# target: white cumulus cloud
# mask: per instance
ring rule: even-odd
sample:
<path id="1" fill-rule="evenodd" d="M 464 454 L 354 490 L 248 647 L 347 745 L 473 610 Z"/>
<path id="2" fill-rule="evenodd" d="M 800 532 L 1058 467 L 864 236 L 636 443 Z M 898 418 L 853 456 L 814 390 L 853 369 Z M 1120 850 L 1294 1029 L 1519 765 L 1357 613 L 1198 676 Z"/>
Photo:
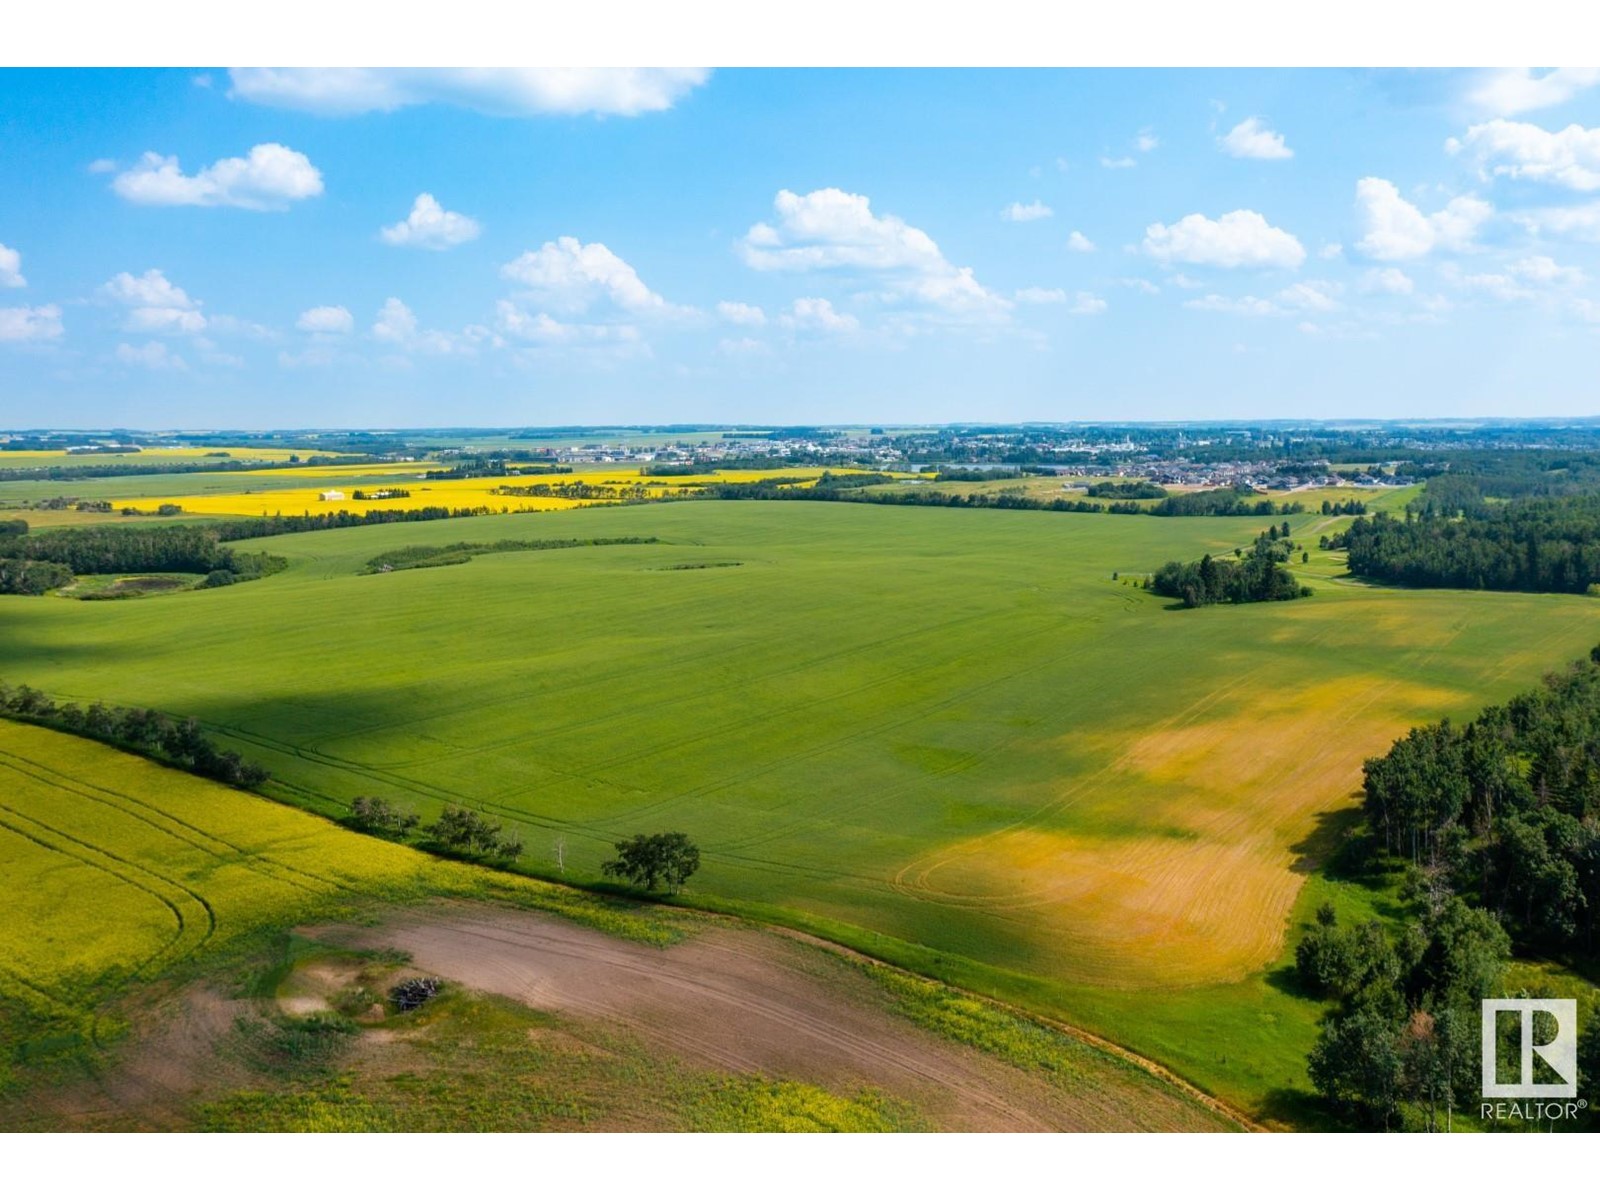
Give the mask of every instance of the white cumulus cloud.
<path id="1" fill-rule="evenodd" d="M 371 328 L 373 339 L 404 351 L 435 355 L 475 352 L 478 344 L 490 338 L 488 331 L 480 328 L 469 328 L 460 335 L 421 328 L 413 311 L 400 299 L 391 296 L 385 302 Z"/>
<path id="2" fill-rule="evenodd" d="M 281 210 L 294 202 L 323 194 L 322 176 L 304 154 L 274 142 L 254 146 L 245 157 L 224 158 L 192 175 L 183 174 L 177 157 L 147 152 L 135 166 L 115 177 L 111 187 L 123 198 L 138 204 L 169 206 L 235 207 L 256 210 Z"/>
<path id="3" fill-rule="evenodd" d="M 201 304 L 186 293 L 184 289 L 168 280 L 161 270 L 152 268 L 139 277 L 122 271 L 101 287 L 101 295 L 125 307 L 124 328 L 133 332 L 198 334 L 209 326 L 207 318 L 200 310 Z"/>
<path id="4" fill-rule="evenodd" d="M 928 234 L 892 214 L 874 214 L 868 197 L 827 187 L 802 196 L 784 189 L 775 196 L 776 222 L 754 224 L 739 244 L 746 265 L 761 271 L 838 271 L 868 277 L 881 289 L 879 298 L 888 304 L 928 308 L 951 317 L 985 320 L 1004 319 L 1010 303 L 978 282 L 971 269 L 953 266 Z"/>
<path id="5" fill-rule="evenodd" d="M 1592 68 L 1560 68 L 1537 73 L 1527 68 L 1491 69 L 1481 74 L 1468 91 L 1467 98 L 1471 105 L 1492 116 L 1511 116 L 1561 104 L 1600 82 L 1600 70 Z"/>
<path id="6" fill-rule="evenodd" d="M 1461 139 L 1450 139 L 1445 146 L 1452 153 L 1470 152 L 1484 174 L 1554 184 L 1578 191 L 1600 190 L 1600 128 L 1589 129 L 1575 123 L 1554 132 L 1530 123 L 1497 119 L 1470 127 Z"/>
<path id="7" fill-rule="evenodd" d="M 1443 209 L 1428 216 L 1403 198 L 1393 182 L 1375 177 L 1366 177 L 1357 182 L 1356 205 L 1365 230 L 1357 248 L 1369 258 L 1390 261 L 1421 258 L 1435 249 L 1458 250 L 1470 248 L 1477 231 L 1494 214 L 1492 205 L 1473 196 L 1456 197 Z"/>
<path id="8" fill-rule="evenodd" d="M 430 193 L 421 193 L 417 197 L 407 219 L 381 229 L 380 236 L 385 243 L 396 246 L 410 246 L 433 250 L 444 250 L 471 241 L 479 236 L 480 226 L 477 221 L 462 214 L 445 210 Z"/>
<path id="9" fill-rule="evenodd" d="M 0 308 L 0 343 L 13 342 L 50 341 L 61 338 L 64 332 L 59 305 L 50 305 Z"/>
<path id="10" fill-rule="evenodd" d="M 1286 144 L 1283 135 L 1273 131 L 1258 117 L 1250 117 L 1233 127 L 1228 134 L 1217 139 L 1219 148 L 1231 157 L 1268 160 L 1278 160 L 1292 158 L 1294 153 Z"/>
<path id="11" fill-rule="evenodd" d="M 1078 230 L 1074 230 L 1069 234 L 1066 244 L 1068 250 L 1075 253 L 1089 253 L 1095 251 L 1095 245 L 1091 240 Z"/>
<path id="12" fill-rule="evenodd" d="M 21 288 L 26 286 L 26 281 L 21 272 L 21 256 L 19 251 L 0 243 L 0 288 Z"/>
<path id="13" fill-rule="evenodd" d="M 1013 222 L 1029 222 L 1053 216 L 1053 210 L 1047 205 L 1039 201 L 1029 203 L 1013 202 L 1005 207 L 1001 212 L 1002 219 Z"/>
<path id="14" fill-rule="evenodd" d="M 1188 215 L 1170 226 L 1156 223 L 1147 227 L 1143 247 L 1148 255 L 1162 262 L 1224 267 L 1298 268 L 1306 257 L 1304 247 L 1292 234 L 1269 224 L 1262 214 L 1249 210 L 1234 210 L 1214 220 L 1198 213 Z"/>
<path id="15" fill-rule="evenodd" d="M 698 68 L 483 68 L 456 69 L 332 68 L 296 69 L 252 68 L 230 70 L 231 96 L 249 102 L 331 116 L 343 116 L 436 103 L 464 107 L 495 116 L 524 117 L 548 114 L 599 114 L 629 116 L 664 110 L 709 79 L 710 71 Z"/>
<path id="16" fill-rule="evenodd" d="M 302 312 L 296 322 L 296 328 L 304 332 L 323 335 L 340 335 L 352 333 L 354 326 L 353 317 L 349 310 L 342 306 L 316 306 Z"/>
<path id="17" fill-rule="evenodd" d="M 501 268 L 501 276 L 521 285 L 543 304 L 569 313 L 583 313 L 602 300 L 625 313 L 667 315 L 682 312 L 644 284 L 633 267 L 601 243 L 581 243 L 575 237 L 563 236 L 521 256 Z"/>

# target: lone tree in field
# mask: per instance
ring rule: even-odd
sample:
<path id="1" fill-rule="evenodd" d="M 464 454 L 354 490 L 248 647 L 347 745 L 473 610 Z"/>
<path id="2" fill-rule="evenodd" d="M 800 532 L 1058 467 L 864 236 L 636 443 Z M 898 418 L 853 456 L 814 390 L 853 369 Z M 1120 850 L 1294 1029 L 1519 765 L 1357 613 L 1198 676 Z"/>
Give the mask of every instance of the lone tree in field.
<path id="1" fill-rule="evenodd" d="M 669 891 L 676 892 L 699 867 L 700 855 L 698 848 L 683 833 L 659 833 L 648 835 L 637 835 L 615 843 L 617 858 L 602 864 L 602 872 L 607 876 L 619 877 L 647 890 L 655 891 L 663 881 Z"/>

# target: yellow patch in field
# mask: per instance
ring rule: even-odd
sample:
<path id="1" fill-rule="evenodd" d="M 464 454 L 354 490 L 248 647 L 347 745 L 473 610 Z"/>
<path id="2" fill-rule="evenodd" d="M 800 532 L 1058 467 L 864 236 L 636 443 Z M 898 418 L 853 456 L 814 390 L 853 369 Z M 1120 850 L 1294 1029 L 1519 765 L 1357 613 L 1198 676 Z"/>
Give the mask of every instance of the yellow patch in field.
<path id="1" fill-rule="evenodd" d="M 699 484 L 752 482 L 765 479 L 803 477 L 807 486 L 823 473 L 818 468 L 768 471 L 733 470 L 689 476 L 643 476 L 639 467 L 610 464 L 583 464 L 569 475 L 537 474 L 465 479 L 426 479 L 428 469 L 439 470 L 439 464 L 411 463 L 362 466 L 315 466 L 239 472 L 240 489 L 227 493 L 120 499 L 111 501 L 114 510 L 126 507 L 152 513 L 162 505 L 177 505 L 185 513 L 201 515 L 275 516 L 344 511 L 362 513 L 378 510 L 406 510 L 426 507 L 471 508 L 486 507 L 497 513 L 555 510 L 618 502 L 631 496 L 642 485 L 652 497 L 690 489 Z M 505 494 L 501 488 L 559 487 L 565 483 L 605 489 L 606 495 L 583 498 Z M 254 491 L 248 486 L 254 478 L 282 480 L 285 476 L 318 481 L 301 488 L 268 487 Z M 390 488 L 410 492 L 409 496 L 380 499 L 355 499 L 354 492 L 374 493 Z"/>
<path id="2" fill-rule="evenodd" d="M 1107 838 L 1039 830 L 1018 830 L 986 843 L 982 852 L 941 862 L 915 879 L 924 897 L 933 902 L 980 909 L 1012 923 L 1061 977 L 1106 986 L 1190 986 L 1241 978 L 1273 960 L 1301 879 L 1289 869 L 1291 857 L 1267 832 L 1235 842 L 1193 840 L 1175 836 Z"/>
<path id="3" fill-rule="evenodd" d="M 1360 784 L 1362 761 L 1425 713 L 1457 706 L 1461 695 L 1367 674 L 1319 680 L 1297 689 L 1261 689 L 1244 674 L 1142 732 L 1119 731 L 1095 740 L 1104 765 L 1080 770 L 1032 817 L 1010 828 L 949 846 L 906 867 L 894 880 L 897 889 L 931 903 L 987 911 L 1016 924 L 1014 931 L 1059 976 L 1111 986 L 1184 986 L 1236 980 L 1266 966 L 1277 954 L 1302 877 L 1293 867 L 1318 815 L 1347 807 Z"/>

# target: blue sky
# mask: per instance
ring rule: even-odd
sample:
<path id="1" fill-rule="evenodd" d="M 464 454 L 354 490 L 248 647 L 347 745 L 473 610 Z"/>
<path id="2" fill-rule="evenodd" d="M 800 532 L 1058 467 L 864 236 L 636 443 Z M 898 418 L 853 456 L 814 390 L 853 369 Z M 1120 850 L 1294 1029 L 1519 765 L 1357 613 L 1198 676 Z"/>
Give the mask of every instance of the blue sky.
<path id="1" fill-rule="evenodd" d="M 1600 321 L 1600 73 L 1259 71 L 236 72 L 0 70 L 0 426 L 254 427 L 722 421 L 912 421 L 1594 414 Z"/>

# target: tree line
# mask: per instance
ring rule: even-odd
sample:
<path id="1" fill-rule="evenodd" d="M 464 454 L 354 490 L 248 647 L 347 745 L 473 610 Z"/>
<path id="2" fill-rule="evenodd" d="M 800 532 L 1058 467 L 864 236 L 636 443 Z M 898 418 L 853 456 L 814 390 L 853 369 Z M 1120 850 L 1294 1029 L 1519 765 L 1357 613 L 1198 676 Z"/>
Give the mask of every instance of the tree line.
<path id="1" fill-rule="evenodd" d="M 1600 494 L 1516 501 L 1471 511 L 1456 519 L 1434 512 L 1408 513 L 1403 521 L 1382 513 L 1356 519 L 1348 529 L 1327 539 L 1327 548 L 1347 550 L 1349 572 L 1362 577 L 1412 586 L 1489 590 L 1583 593 L 1600 580 Z"/>
<path id="2" fill-rule="evenodd" d="M 1320 510 L 1323 515 L 1341 516 L 1346 515 L 1363 515 L 1368 511 L 1365 502 L 1358 499 L 1343 501 L 1330 501 L 1326 499 L 1322 501 Z"/>
<path id="3" fill-rule="evenodd" d="M 1364 815 L 1370 836 L 1349 844 L 1360 868 L 1403 873 L 1402 895 L 1421 911 L 1392 938 L 1376 920 L 1345 929 L 1326 907 L 1296 950 L 1297 975 L 1307 990 L 1338 1002 L 1326 1017 L 1308 1066 L 1314 1084 L 1327 1102 L 1359 1124 L 1390 1129 L 1411 1109 L 1428 1128 L 1449 1127 L 1457 1097 L 1477 1095 L 1480 1000 L 1501 994 L 1503 971 L 1513 951 L 1559 957 L 1593 954 L 1600 907 L 1600 652 L 1599 646 L 1588 659 L 1547 677 L 1539 687 L 1482 712 L 1464 727 L 1444 721 L 1412 730 L 1364 766 Z M 1592 1103 L 1600 1099 L 1600 1025 L 1588 1030 L 1580 1047 L 1580 1081 Z M 1498 1051 L 1515 1062 L 1514 1046 Z"/>
<path id="4" fill-rule="evenodd" d="M 1484 710 L 1464 727 L 1445 721 L 1411 730 L 1382 756 L 1367 760 L 1364 769 L 1364 812 L 1382 852 L 1404 860 L 1435 888 L 1462 895 L 1504 921 L 1521 947 L 1549 952 L 1593 951 L 1600 912 L 1600 650 L 1586 660 L 1547 677 L 1539 688 Z"/>
<path id="5" fill-rule="evenodd" d="M 94 526 L 76 529 L 54 529 L 26 536 L 26 522 L 6 522 L 10 534 L 0 531 L 0 593 L 36 595 L 69 584 L 76 575 L 139 573 L 189 573 L 206 575 L 205 586 L 216 587 L 258 578 L 285 568 L 288 560 L 267 554 L 243 554 L 221 545 L 216 527 L 186 526 Z"/>
<path id="6" fill-rule="evenodd" d="M 1290 515 L 1304 512 L 1304 506 L 1299 502 L 1277 502 L 1259 497 L 1252 487 L 1236 487 L 1212 489 L 1170 495 L 1145 511 L 1157 516 L 1257 516 Z"/>
<path id="7" fill-rule="evenodd" d="M 46 694 L 23 684 L 13 688 L 0 681 L 0 714 L 82 736 L 212 779 L 241 788 L 257 788 L 270 777 L 264 768 L 243 759 L 236 752 L 218 749 L 203 732 L 195 717 L 176 719 L 152 709 L 109 706 L 97 701 L 86 706 L 57 702 Z"/>
<path id="8" fill-rule="evenodd" d="M 1214 557 L 1208 553 L 1196 562 L 1168 562 L 1150 578 L 1147 586 L 1158 594 L 1180 600 L 1186 609 L 1215 604 L 1290 600 L 1311 595 L 1312 589 L 1301 585 L 1285 565 L 1294 548 L 1290 526 L 1286 520 L 1281 527 L 1273 526 L 1259 535 L 1248 551 L 1236 550 L 1234 559 Z"/>
<path id="9" fill-rule="evenodd" d="M 468 807 L 447 803 L 436 821 L 423 826 L 417 813 L 378 796 L 362 795 L 355 798 L 345 823 L 359 831 L 399 841 L 409 841 L 414 834 L 421 834 L 420 846 L 433 852 L 478 861 L 507 864 L 520 857 L 524 848 L 521 839 L 506 833 L 502 824 Z M 620 879 L 644 890 L 677 892 L 700 867 L 700 850 L 683 832 L 632 835 L 614 843 L 616 857 L 601 864 L 602 875 Z"/>
<path id="10" fill-rule="evenodd" d="M 1086 488 L 1086 494 L 1092 497 L 1123 500 L 1158 499 L 1165 499 L 1169 494 L 1166 488 L 1146 480 L 1136 481 L 1104 481 L 1091 484 Z"/>
<path id="11" fill-rule="evenodd" d="M 595 546 L 647 544 L 659 543 L 660 539 L 654 536 L 618 536 L 610 537 L 522 540 L 503 539 L 492 543 L 474 542 L 459 542 L 438 546 L 407 546 L 375 556 L 369 560 L 363 573 L 388 573 L 393 571 L 459 564 L 479 555 L 526 551 L 537 551 Z"/>
<path id="12" fill-rule="evenodd" d="M 227 542 L 276 536 L 283 534 L 396 523 L 419 522 L 489 515 L 497 511 L 487 506 L 453 508 L 442 506 L 424 506 L 419 508 L 374 510 L 363 513 L 341 509 L 337 511 L 227 520 L 212 523 L 207 528 L 215 531 L 219 541 Z"/>
<path id="13" fill-rule="evenodd" d="M 813 487 L 785 486 L 798 480 L 772 479 L 739 483 L 713 483 L 694 490 L 691 497 L 722 500 L 757 500 L 836 501 L 920 507 L 977 508 L 1132 515 L 1193 516 L 1277 515 L 1304 512 L 1300 502 L 1278 503 L 1265 499 L 1248 502 L 1234 489 L 1173 495 L 1150 507 L 1128 500 L 1107 503 L 1062 497 L 1046 499 L 1015 491 L 953 493 L 924 488 L 889 491 L 862 490 L 884 483 L 900 482 L 892 475 L 867 473 L 829 477 L 827 472 Z"/>
<path id="14" fill-rule="evenodd" d="M 314 455 L 302 460 L 296 455 L 285 461 L 238 460 L 218 458 L 183 462 L 129 462 L 98 464 L 56 464 L 33 467 L 0 467 L 0 482 L 37 481 L 79 481 L 89 479 L 284 469 L 306 465 L 353 466 L 387 462 L 386 458 L 370 455 Z"/>

